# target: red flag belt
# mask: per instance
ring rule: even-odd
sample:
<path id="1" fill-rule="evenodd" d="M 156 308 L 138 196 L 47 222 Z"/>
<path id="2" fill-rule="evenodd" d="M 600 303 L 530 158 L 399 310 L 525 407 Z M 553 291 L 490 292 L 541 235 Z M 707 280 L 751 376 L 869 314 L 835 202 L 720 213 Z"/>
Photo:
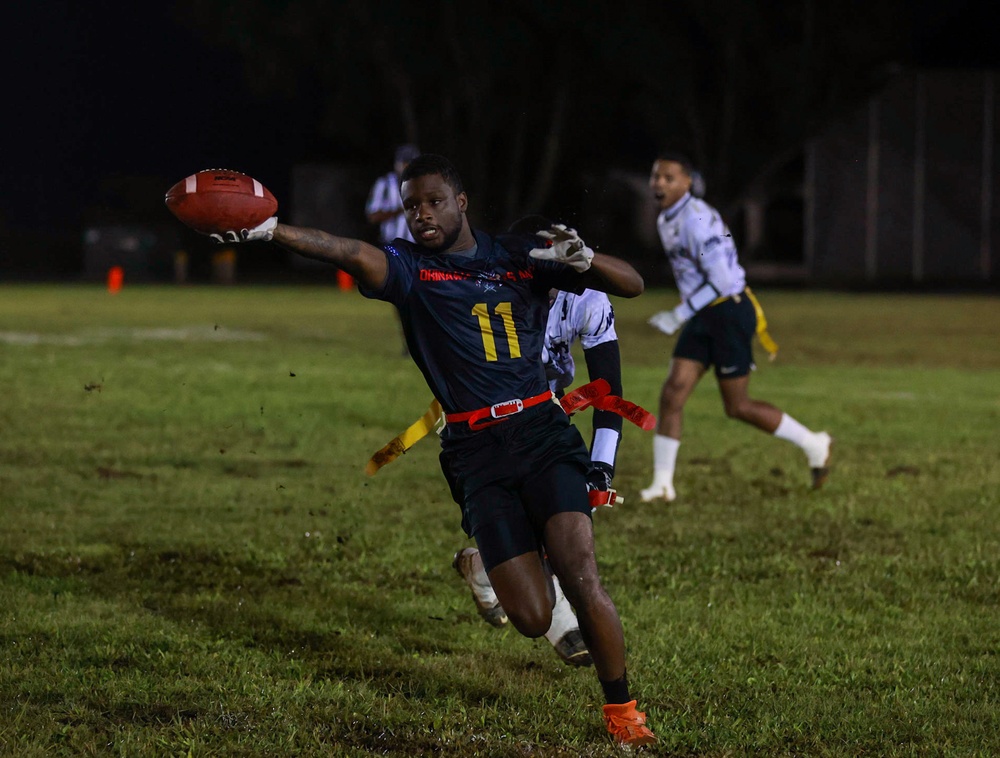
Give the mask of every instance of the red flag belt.
<path id="1" fill-rule="evenodd" d="M 610 384 L 604 379 L 597 379 L 568 393 L 560 400 L 560 404 L 567 415 L 571 414 L 589 407 L 614 413 L 622 417 L 646 431 L 650 431 L 656 428 L 656 419 L 651 413 L 639 406 L 618 396 L 610 394 Z"/>

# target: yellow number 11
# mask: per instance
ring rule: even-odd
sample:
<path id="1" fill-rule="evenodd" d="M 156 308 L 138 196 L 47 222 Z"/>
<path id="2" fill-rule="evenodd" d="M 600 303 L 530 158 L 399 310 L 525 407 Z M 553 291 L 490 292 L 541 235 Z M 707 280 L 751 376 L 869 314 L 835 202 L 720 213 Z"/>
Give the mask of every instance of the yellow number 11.
<path id="1" fill-rule="evenodd" d="M 472 310 L 472 314 L 477 317 L 481 332 L 487 362 L 497 361 L 497 350 L 487 304 L 481 303 L 475 305 Z M 511 358 L 521 358 L 518 338 L 512 315 L 512 307 L 510 302 L 498 303 L 495 309 L 496 314 L 500 316 L 503 322 Z"/>

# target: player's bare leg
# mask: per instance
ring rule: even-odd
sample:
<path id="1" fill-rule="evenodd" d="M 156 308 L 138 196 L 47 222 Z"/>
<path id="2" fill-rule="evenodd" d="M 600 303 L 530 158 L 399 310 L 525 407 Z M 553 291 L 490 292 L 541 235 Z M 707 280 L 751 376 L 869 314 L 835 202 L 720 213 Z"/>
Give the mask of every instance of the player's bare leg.
<path id="1" fill-rule="evenodd" d="M 548 518 L 543 533 L 548 565 L 559 579 L 566 597 L 577 611 L 580 631 L 589 649 L 605 698 L 602 712 L 609 735 L 620 745 L 635 746 L 654 743 L 657 739 L 646 726 L 646 718 L 630 695 L 626 672 L 624 638 L 620 619 L 613 603 L 601 584 L 594 553 L 593 525 L 587 512 L 563 511 Z M 543 635 L 551 623 L 552 591 L 547 565 L 539 552 L 531 552 L 509 559 L 490 570 L 489 577 L 514 626 L 528 637 Z M 556 473 L 537 478 L 541 498 L 554 493 L 544 491 L 546 483 L 564 489 L 569 479 Z M 579 495 L 584 495 L 584 485 L 581 477 Z"/>
<path id="2" fill-rule="evenodd" d="M 593 526 L 587 515 L 576 512 L 563 512 L 551 517 L 545 527 L 544 536 L 549 561 L 562 586 L 565 595 L 577 613 L 580 629 L 589 649 L 599 678 L 606 683 L 620 679 L 625 675 L 625 652 L 623 631 L 617 611 L 600 580 L 594 553 Z"/>
<path id="3" fill-rule="evenodd" d="M 766 402 L 750 398 L 748 392 L 750 375 L 726 379 L 720 379 L 718 383 L 723 402 L 725 412 L 728 417 L 742 421 L 756 427 L 769 434 L 773 434 L 780 424 L 782 412 L 774 406 Z"/>
<path id="4" fill-rule="evenodd" d="M 627 679 L 623 630 L 617 610 L 604 589 L 598 574 L 594 550 L 592 521 L 585 515 L 577 512 L 562 512 L 550 518 L 544 532 L 549 561 L 560 581 L 569 600 L 577 611 L 581 631 L 589 648 L 606 700 L 602 710 L 608 732 L 618 745 L 635 747 L 655 743 L 657 738 L 646 726 L 646 714 L 638 710 L 636 700 L 631 698 Z"/>
<path id="5" fill-rule="evenodd" d="M 700 362 L 684 358 L 672 358 L 668 374 L 662 386 L 659 401 L 659 411 L 656 434 L 680 440 L 683 423 L 683 410 L 687 400 L 706 371 L 706 367 Z"/>
<path id="6" fill-rule="evenodd" d="M 555 599 L 547 570 L 539 553 L 533 551 L 512 558 L 496 566 L 488 572 L 489 580 L 509 620 L 522 635 L 532 638 L 543 636 L 551 625 L 551 613 Z"/>
<path id="7" fill-rule="evenodd" d="M 726 415 L 752 425 L 763 431 L 796 444 L 806 454 L 811 471 L 813 488 L 819 488 L 828 479 L 830 451 L 833 440 L 827 432 L 813 432 L 791 417 L 769 403 L 750 398 L 748 392 L 750 376 L 720 380 L 719 384 Z"/>
<path id="8" fill-rule="evenodd" d="M 460 550 L 455 554 L 452 565 L 465 581 L 471 592 L 479 614 L 488 623 L 494 626 L 501 627 L 507 624 L 508 618 L 494 591 L 486 574 L 478 549 L 469 547 Z"/>
<path id="9" fill-rule="evenodd" d="M 676 498 L 673 482 L 674 473 L 683 424 L 683 410 L 687 400 L 704 374 L 707 367 L 699 362 L 682 358 L 673 358 L 668 375 L 661 389 L 656 434 L 654 438 L 654 473 L 652 485 L 640 492 L 641 499 L 646 502 L 662 499 L 668 502 Z"/>
<path id="10" fill-rule="evenodd" d="M 548 570 L 549 578 L 554 591 L 554 603 L 551 614 L 552 621 L 544 636 L 564 663 L 575 666 L 591 666 L 592 661 L 580 631 L 576 616 L 557 579 Z M 454 555 L 453 566 L 470 588 L 479 613 L 491 625 L 501 627 L 508 623 L 508 618 L 487 576 L 478 549 L 473 547 L 465 547 Z"/>

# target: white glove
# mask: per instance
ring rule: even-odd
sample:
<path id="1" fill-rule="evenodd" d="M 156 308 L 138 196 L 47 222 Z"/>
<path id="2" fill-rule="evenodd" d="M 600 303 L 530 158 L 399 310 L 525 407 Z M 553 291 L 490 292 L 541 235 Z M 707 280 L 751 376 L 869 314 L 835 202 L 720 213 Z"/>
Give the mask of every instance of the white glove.
<path id="1" fill-rule="evenodd" d="M 554 260 L 569 266 L 581 273 L 589 269 L 595 252 L 587 246 L 574 229 L 561 224 L 556 224 L 547 231 L 538 231 L 536 235 L 552 242 L 550 247 L 532 249 L 528 254 L 532 257 L 538 259 Z"/>
<path id="2" fill-rule="evenodd" d="M 237 243 L 249 241 L 270 241 L 278 222 L 277 217 L 272 216 L 257 226 L 251 229 L 244 229 L 227 231 L 221 234 L 211 234 L 209 235 L 216 243 Z"/>
<path id="3" fill-rule="evenodd" d="M 668 335 L 674 334 L 683 324 L 685 320 L 678 316 L 675 310 L 656 312 L 648 321 L 649 324 L 660 331 Z"/>

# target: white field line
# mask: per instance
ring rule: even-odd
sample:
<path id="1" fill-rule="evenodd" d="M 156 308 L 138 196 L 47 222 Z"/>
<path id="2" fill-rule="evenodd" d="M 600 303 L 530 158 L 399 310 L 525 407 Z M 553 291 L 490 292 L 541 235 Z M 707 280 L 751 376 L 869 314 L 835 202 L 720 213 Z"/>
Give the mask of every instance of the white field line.
<path id="1" fill-rule="evenodd" d="M 874 390 L 859 390 L 855 391 L 838 391 L 838 397 L 843 400 L 857 401 L 861 400 L 894 401 L 912 402 L 922 399 L 932 399 L 928 396 L 922 396 L 918 393 L 910 391 Z M 800 388 L 773 388 L 768 389 L 768 396 L 783 395 L 792 395 L 802 397 L 825 397 L 829 394 L 818 390 L 811 390 Z M 757 394 L 762 394 L 759 390 Z"/>
<path id="2" fill-rule="evenodd" d="M 125 328 L 115 329 L 105 328 L 85 331 L 74 334 L 47 334 L 41 333 L 0 331 L 0 344 L 21 346 L 54 345 L 73 347 L 113 342 L 145 342 L 166 341 L 189 342 L 254 342 L 265 341 L 269 338 L 263 333 L 205 325 L 177 328 Z"/>

